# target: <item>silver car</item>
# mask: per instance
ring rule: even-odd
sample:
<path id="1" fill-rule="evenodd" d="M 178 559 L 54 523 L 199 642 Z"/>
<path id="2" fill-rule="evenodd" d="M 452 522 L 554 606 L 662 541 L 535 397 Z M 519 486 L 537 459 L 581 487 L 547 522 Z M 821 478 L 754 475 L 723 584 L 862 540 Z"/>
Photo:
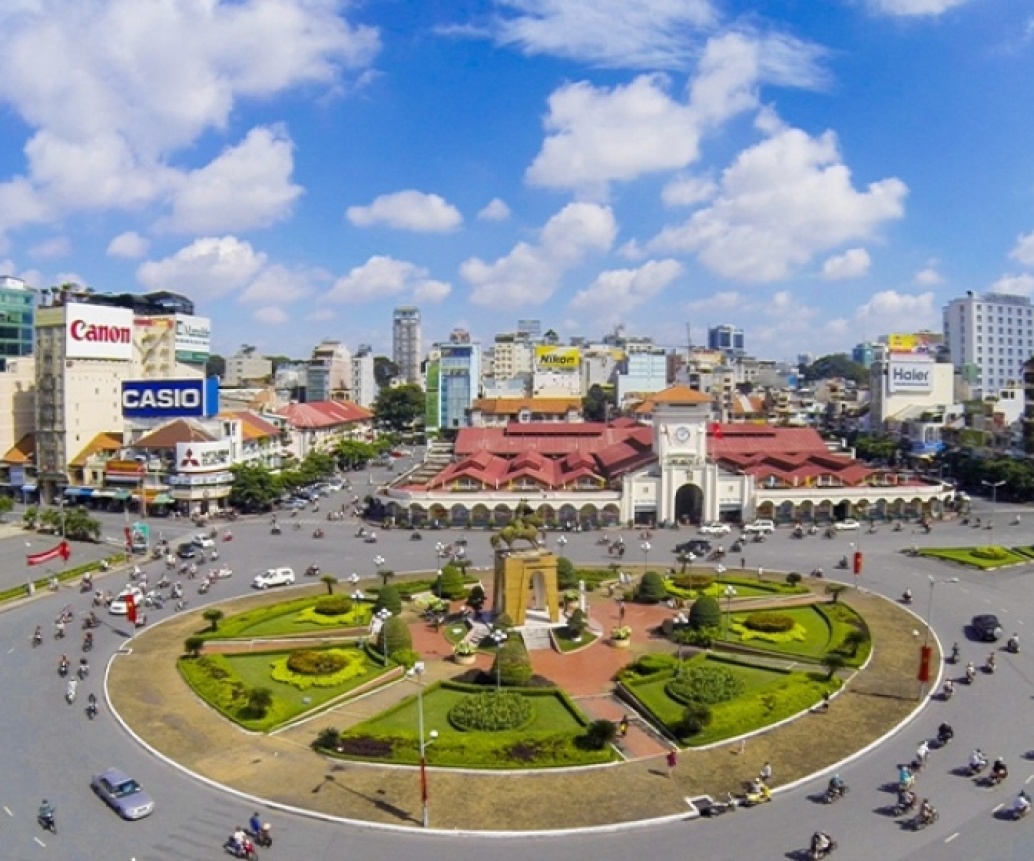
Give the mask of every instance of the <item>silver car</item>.
<path id="1" fill-rule="evenodd" d="M 91 782 L 92 790 L 125 820 L 137 820 L 152 814 L 154 807 L 154 801 L 138 782 L 119 769 L 111 767 L 94 776 Z"/>

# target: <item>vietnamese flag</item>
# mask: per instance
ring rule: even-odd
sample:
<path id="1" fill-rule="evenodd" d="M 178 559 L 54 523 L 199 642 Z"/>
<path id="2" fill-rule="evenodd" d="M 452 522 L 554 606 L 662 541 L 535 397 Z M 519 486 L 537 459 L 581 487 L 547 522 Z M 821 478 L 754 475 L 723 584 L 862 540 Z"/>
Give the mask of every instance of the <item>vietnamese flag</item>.
<path id="1" fill-rule="evenodd" d="M 716 439 L 722 439 L 722 430 L 721 425 L 718 421 L 713 421 L 710 425 L 709 429 L 712 436 Z"/>
<path id="2" fill-rule="evenodd" d="M 35 554 L 27 554 L 27 565 L 32 566 L 46 563 L 60 558 L 66 562 L 70 556 L 70 549 L 68 543 L 62 540 L 58 545 L 46 551 Z"/>
<path id="3" fill-rule="evenodd" d="M 130 592 L 125 599 L 126 609 L 126 617 L 128 622 L 135 627 L 137 620 L 137 608 L 134 596 Z"/>

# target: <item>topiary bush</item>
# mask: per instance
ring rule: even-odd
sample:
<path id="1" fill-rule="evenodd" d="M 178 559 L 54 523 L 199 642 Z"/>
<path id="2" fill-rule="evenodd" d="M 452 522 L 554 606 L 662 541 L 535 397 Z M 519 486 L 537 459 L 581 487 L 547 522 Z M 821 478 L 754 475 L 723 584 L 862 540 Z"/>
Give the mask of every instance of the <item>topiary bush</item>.
<path id="1" fill-rule="evenodd" d="M 465 597 L 466 593 L 461 569 L 453 563 L 448 563 L 442 569 L 442 575 L 438 582 L 438 597 L 448 600 L 458 600 Z"/>
<path id="2" fill-rule="evenodd" d="M 796 586 L 801 582 L 803 578 L 801 574 L 796 572 L 789 572 L 786 577 L 786 583 L 791 586 Z"/>
<path id="3" fill-rule="evenodd" d="M 696 702 L 713 705 L 734 699 L 743 693 L 744 685 L 742 680 L 727 668 L 709 665 L 690 666 L 682 675 L 670 680 L 665 687 L 666 693 L 678 702 L 685 704 Z"/>
<path id="4" fill-rule="evenodd" d="M 574 589 L 578 588 L 578 576 L 574 565 L 572 561 L 565 557 L 561 557 L 556 560 L 556 565 L 558 581 L 558 587 L 563 590 Z"/>
<path id="5" fill-rule="evenodd" d="M 316 614 L 327 616 L 342 616 L 348 614 L 352 610 L 354 605 L 352 599 L 344 595 L 329 595 L 318 598 L 313 608 Z"/>
<path id="6" fill-rule="evenodd" d="M 971 555 L 977 558 L 998 561 L 1006 558 L 1010 555 L 1002 546 L 980 546 L 971 550 Z"/>
<path id="7" fill-rule="evenodd" d="M 389 657 L 393 658 L 399 651 L 412 649 L 412 637 L 408 624 L 398 616 L 392 616 L 385 621 L 381 628 L 378 638 L 378 648 L 382 653 L 386 652 Z"/>
<path id="8" fill-rule="evenodd" d="M 688 616 L 690 627 L 695 630 L 720 627 L 721 621 L 721 611 L 719 601 L 714 597 L 707 594 L 696 599 L 691 606 Z"/>
<path id="9" fill-rule="evenodd" d="M 316 676 L 333 674 L 343 669 L 348 664 L 348 660 L 344 654 L 336 650 L 322 650 L 300 649 L 291 653 L 287 659 L 286 666 L 292 672 L 299 674 Z"/>
<path id="10" fill-rule="evenodd" d="M 682 590 L 701 591 L 705 591 L 713 585 L 716 579 L 714 575 L 702 573 L 688 573 L 674 575 L 671 581 L 674 586 Z"/>
<path id="11" fill-rule="evenodd" d="M 527 685 L 531 680 L 533 673 L 530 658 L 522 639 L 513 633 L 498 649 L 492 666 L 491 673 L 492 678 L 498 678 L 501 685 L 516 687 Z"/>
<path id="12" fill-rule="evenodd" d="M 392 583 L 381 587 L 378 591 L 373 611 L 375 614 L 382 609 L 387 609 L 395 616 L 399 615 L 402 611 L 402 600 L 397 588 Z"/>
<path id="13" fill-rule="evenodd" d="M 448 716 L 450 724 L 461 731 L 471 731 L 494 732 L 518 729 L 530 723 L 534 718 L 535 713 L 530 699 L 515 692 L 493 690 L 472 694 L 463 698 L 450 709 Z"/>
<path id="14" fill-rule="evenodd" d="M 585 746 L 592 750 L 603 750 L 615 739 L 617 732 L 617 728 L 611 720 L 600 719 L 590 723 L 583 738 Z"/>
<path id="15" fill-rule="evenodd" d="M 713 714 L 711 708 L 702 702 L 691 702 L 686 706 L 681 719 L 675 729 L 680 738 L 694 735 L 706 728 L 713 721 Z"/>
<path id="16" fill-rule="evenodd" d="M 788 615 L 767 611 L 759 611 L 748 614 L 742 621 L 742 625 L 751 630 L 768 633 L 779 633 L 791 631 L 795 627 L 796 623 L 794 619 Z"/>
<path id="17" fill-rule="evenodd" d="M 646 571 L 642 577 L 635 592 L 635 600 L 640 603 L 655 604 L 662 602 L 667 598 L 663 579 L 659 573 L 654 571 Z"/>

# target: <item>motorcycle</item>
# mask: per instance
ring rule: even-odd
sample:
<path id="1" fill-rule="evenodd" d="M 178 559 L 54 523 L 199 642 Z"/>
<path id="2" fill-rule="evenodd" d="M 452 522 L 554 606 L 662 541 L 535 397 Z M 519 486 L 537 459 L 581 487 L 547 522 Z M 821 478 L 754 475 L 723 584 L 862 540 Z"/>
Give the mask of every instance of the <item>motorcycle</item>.
<path id="1" fill-rule="evenodd" d="M 270 531 L 272 535 L 281 535 L 282 531 L 279 526 L 275 525 L 271 527 Z"/>
<path id="2" fill-rule="evenodd" d="M 967 776 L 973 777 L 981 772 L 987 765 L 987 758 L 981 757 L 976 761 L 972 760 L 967 764 L 966 769 Z"/>
<path id="3" fill-rule="evenodd" d="M 39 826 L 55 835 L 56 835 L 56 822 L 54 814 L 39 814 L 37 818 Z"/>
<path id="4" fill-rule="evenodd" d="M 32 643 L 34 649 L 42 644 L 42 634 L 39 628 L 37 628 L 32 637 Z"/>
<path id="5" fill-rule="evenodd" d="M 69 670 L 69 662 L 66 660 L 62 660 L 59 664 L 59 676 L 63 678 L 67 677 Z"/>
<path id="6" fill-rule="evenodd" d="M 87 632 L 82 644 L 82 651 L 87 652 L 92 650 L 93 644 L 93 638 L 91 632 Z"/>
<path id="7" fill-rule="evenodd" d="M 762 784 L 759 790 L 756 791 L 752 789 L 745 794 L 742 800 L 741 805 L 745 807 L 751 807 L 770 802 L 772 798 L 772 794 L 770 789 L 766 785 Z"/>
<path id="8" fill-rule="evenodd" d="M 88 718 L 92 721 L 97 716 L 98 708 L 95 694 L 90 694 L 87 706 L 85 711 Z"/>
<path id="9" fill-rule="evenodd" d="M 823 800 L 825 804 L 830 804 L 844 797 L 849 792 L 849 788 L 846 784 L 836 788 L 832 787 L 827 787 Z"/>
<path id="10" fill-rule="evenodd" d="M 901 603 L 907 605 L 911 605 L 913 600 L 912 592 L 907 591 L 901 594 L 900 601 Z"/>
<path id="11" fill-rule="evenodd" d="M 843 556 L 836 564 L 836 568 L 840 570 L 847 570 L 849 567 L 849 563 L 847 557 Z"/>
<path id="12" fill-rule="evenodd" d="M 315 565 L 311 565 L 305 570 L 304 575 L 307 576 L 318 576 L 320 571 L 319 566 Z"/>
<path id="13" fill-rule="evenodd" d="M 942 690 L 942 699 L 945 701 L 950 700 L 954 694 L 955 688 L 953 681 L 949 679 L 944 682 Z"/>
<path id="14" fill-rule="evenodd" d="M 322 529 L 317 528 L 313 533 L 313 539 L 321 539 L 324 537 L 324 533 Z"/>
<path id="15" fill-rule="evenodd" d="M 982 669 L 987 674 L 995 674 L 996 664 L 994 655 L 993 653 L 988 656 Z"/>
<path id="16" fill-rule="evenodd" d="M 725 813 L 734 811 L 738 805 L 731 793 L 727 793 L 725 800 L 711 801 L 705 806 L 701 808 L 701 815 L 705 817 L 712 818 L 719 816 Z"/>
<path id="17" fill-rule="evenodd" d="M 936 809 L 932 809 L 927 813 L 921 812 L 908 821 L 907 826 L 911 831 L 918 831 L 937 822 L 939 815 Z"/>
<path id="18" fill-rule="evenodd" d="M 1018 637 L 1014 634 L 1007 642 L 1005 650 L 1011 654 L 1018 654 L 1020 650 Z"/>
<path id="19" fill-rule="evenodd" d="M 255 844 L 264 848 L 271 848 L 273 841 L 271 834 L 270 826 L 267 824 L 256 831 L 249 828 L 245 829 L 248 836 Z"/>
<path id="20" fill-rule="evenodd" d="M 422 535 L 418 532 L 413 532 L 410 536 L 410 541 L 417 541 L 422 540 Z"/>
<path id="21" fill-rule="evenodd" d="M 970 685 L 974 682 L 976 675 L 975 666 L 971 663 L 967 665 L 965 672 L 965 679 L 966 683 Z"/>
<path id="22" fill-rule="evenodd" d="M 253 841 L 249 838 L 244 840 L 243 844 L 237 844 L 231 836 L 224 844 L 224 849 L 235 858 L 244 859 L 251 859 L 251 861 L 257 861 L 258 857 Z"/>
<path id="23" fill-rule="evenodd" d="M 958 644 L 954 643 L 952 647 L 951 654 L 949 660 L 950 664 L 957 664 L 960 656 L 960 650 Z"/>
<path id="24" fill-rule="evenodd" d="M 894 816 L 901 816 L 914 810 L 917 803 L 917 799 L 914 793 L 910 793 L 906 801 L 899 800 L 895 805 L 893 811 Z"/>
<path id="25" fill-rule="evenodd" d="M 814 845 L 809 852 L 809 858 L 813 861 L 817 861 L 827 856 L 837 849 L 838 845 L 836 841 L 830 840 L 827 845 L 823 848 Z"/>
<path id="26" fill-rule="evenodd" d="M 80 681 L 84 681 L 89 674 L 89 666 L 87 662 L 82 662 L 77 670 L 77 675 Z"/>

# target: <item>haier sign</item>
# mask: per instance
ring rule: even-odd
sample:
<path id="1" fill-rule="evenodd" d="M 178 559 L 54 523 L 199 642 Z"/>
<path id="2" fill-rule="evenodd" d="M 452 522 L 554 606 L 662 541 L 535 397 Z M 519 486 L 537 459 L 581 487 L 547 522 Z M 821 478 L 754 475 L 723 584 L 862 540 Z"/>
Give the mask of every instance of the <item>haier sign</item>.
<path id="1" fill-rule="evenodd" d="M 903 361 L 891 361 L 888 367 L 888 392 L 893 393 L 904 393 L 908 394 L 929 393 L 933 387 L 933 362 Z"/>
<path id="2" fill-rule="evenodd" d="M 186 380 L 167 380 L 127 381 L 122 383 L 122 413 L 125 418 L 211 417 L 219 410 L 219 395 L 218 378 L 211 377 L 206 379 Z"/>

